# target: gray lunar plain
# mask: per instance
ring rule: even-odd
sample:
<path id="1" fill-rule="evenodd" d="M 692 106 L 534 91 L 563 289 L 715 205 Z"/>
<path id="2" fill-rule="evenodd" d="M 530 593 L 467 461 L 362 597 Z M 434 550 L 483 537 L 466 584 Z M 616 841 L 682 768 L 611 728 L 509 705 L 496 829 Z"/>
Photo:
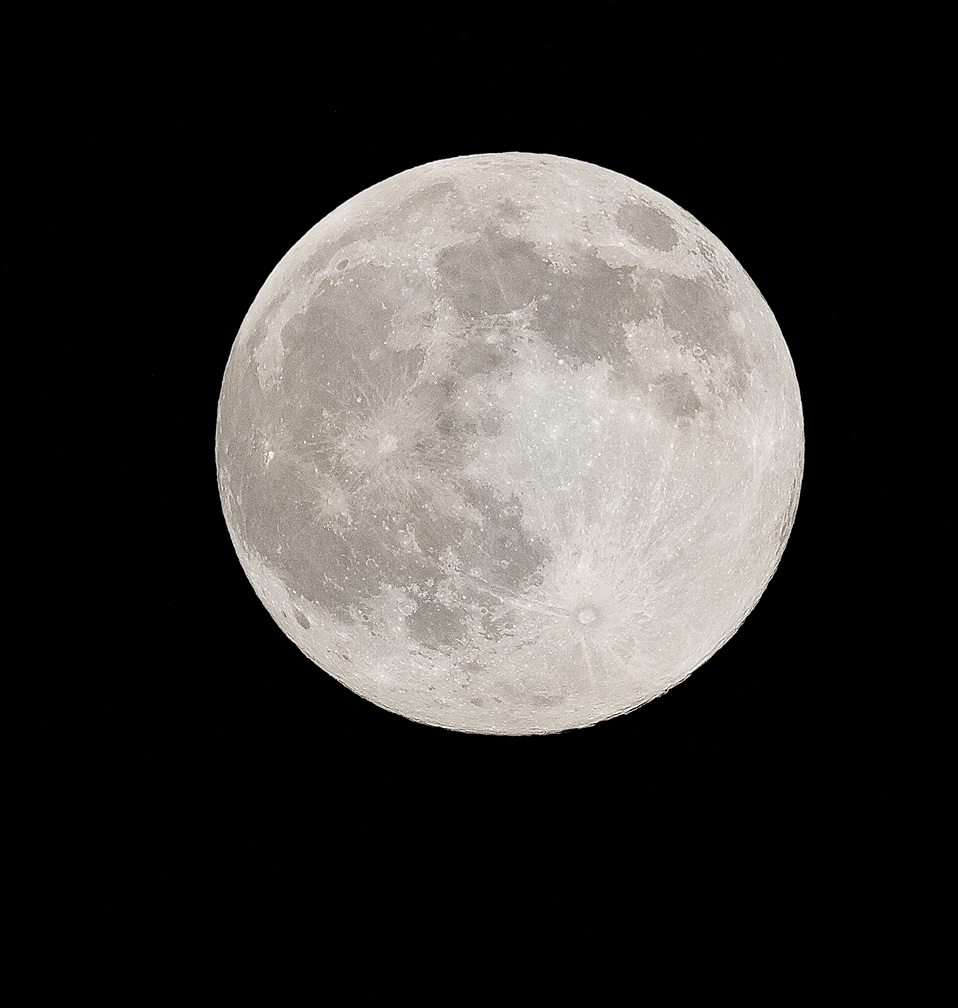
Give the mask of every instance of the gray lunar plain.
<path id="1" fill-rule="evenodd" d="M 221 499 L 234 546 L 253 587 L 277 623 L 308 657 L 359 695 L 415 721 L 469 732 L 520 735 L 583 727 L 636 708 L 686 678 L 733 634 L 756 603 L 777 565 L 795 516 L 803 459 L 802 412 L 793 365 L 778 325 L 753 282 L 721 242 L 676 204 L 626 176 L 580 161 L 548 155 L 507 153 L 454 158 L 413 168 L 359 193 L 318 223 L 288 252 L 264 284 L 242 324 L 227 364 L 219 404 L 216 456 Z"/>

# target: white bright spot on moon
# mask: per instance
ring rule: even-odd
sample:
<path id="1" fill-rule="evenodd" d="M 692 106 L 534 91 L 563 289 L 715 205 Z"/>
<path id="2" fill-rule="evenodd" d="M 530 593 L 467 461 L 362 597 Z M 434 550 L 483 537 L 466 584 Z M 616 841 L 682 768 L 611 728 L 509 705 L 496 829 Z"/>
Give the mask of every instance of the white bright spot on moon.
<path id="1" fill-rule="evenodd" d="M 630 711 L 680 682 L 730 638 L 754 606 L 775 569 L 793 522 L 803 464 L 802 412 L 792 361 L 772 313 L 736 259 L 700 223 L 665 197 L 624 176 L 568 157 L 508 153 L 456 158 L 416 167 L 362 192 L 322 220 L 277 264 L 243 321 L 224 374 L 217 428 L 217 467 L 226 522 L 244 570 L 273 618 L 311 659 L 359 695 L 416 721 L 479 734 L 540 734 L 581 727 Z"/>

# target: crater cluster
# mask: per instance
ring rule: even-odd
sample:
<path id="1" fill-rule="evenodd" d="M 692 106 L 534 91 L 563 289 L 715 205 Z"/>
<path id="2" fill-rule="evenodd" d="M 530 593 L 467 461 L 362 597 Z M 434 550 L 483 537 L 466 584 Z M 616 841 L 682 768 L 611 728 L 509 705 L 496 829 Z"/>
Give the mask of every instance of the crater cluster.
<path id="1" fill-rule="evenodd" d="M 224 511 L 237 553 L 255 589 L 283 630 L 322 668 L 371 701 L 413 719 L 454 729 L 497 734 L 546 733 L 589 724 L 633 709 L 685 678 L 730 636 L 753 607 L 778 563 L 795 511 L 803 454 L 801 406 L 791 359 L 771 312 L 738 262 L 701 224 L 670 201 L 625 176 L 567 158 L 504 154 L 450 159 L 412 169 L 361 193 L 318 223 L 277 265 L 245 318 L 225 371 L 217 427 L 217 464 Z"/>

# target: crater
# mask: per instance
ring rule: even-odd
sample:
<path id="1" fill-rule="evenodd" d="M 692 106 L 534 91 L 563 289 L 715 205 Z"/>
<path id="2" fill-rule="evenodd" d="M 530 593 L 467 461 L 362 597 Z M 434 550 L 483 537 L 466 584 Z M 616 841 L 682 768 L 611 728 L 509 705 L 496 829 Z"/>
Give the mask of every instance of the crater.
<path id="1" fill-rule="evenodd" d="M 300 626 L 305 629 L 309 629 L 311 625 L 309 620 L 300 610 L 295 610 L 295 617 Z"/>

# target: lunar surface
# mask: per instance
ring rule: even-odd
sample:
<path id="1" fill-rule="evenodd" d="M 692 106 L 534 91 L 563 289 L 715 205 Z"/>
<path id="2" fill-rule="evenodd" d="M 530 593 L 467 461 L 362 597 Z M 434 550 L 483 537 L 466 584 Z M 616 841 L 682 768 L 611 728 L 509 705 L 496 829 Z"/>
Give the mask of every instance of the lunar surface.
<path id="1" fill-rule="evenodd" d="M 226 367 L 219 405 L 216 447 L 219 488 L 230 535 L 248 579 L 277 623 L 311 660 L 359 695 L 415 721 L 468 732 L 527 736 L 583 727 L 632 710 L 684 679 L 729 639 L 753 608 L 775 570 L 794 519 L 803 463 L 802 412 L 792 360 L 772 313 L 748 275 L 718 239 L 672 201 L 620 173 L 568 158 L 523 152 L 458 157 L 413 168 L 367 189 L 328 215 L 295 244 L 268 278 L 245 318 Z"/>

